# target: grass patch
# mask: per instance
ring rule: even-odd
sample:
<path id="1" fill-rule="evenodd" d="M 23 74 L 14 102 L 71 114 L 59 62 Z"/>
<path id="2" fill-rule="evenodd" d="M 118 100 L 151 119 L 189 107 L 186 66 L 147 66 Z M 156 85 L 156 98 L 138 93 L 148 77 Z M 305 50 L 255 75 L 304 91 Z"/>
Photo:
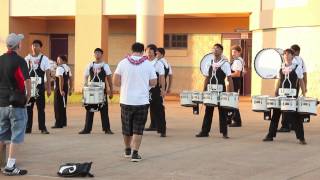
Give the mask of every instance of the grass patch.
<path id="1" fill-rule="evenodd" d="M 68 96 L 68 104 L 77 104 L 82 103 L 82 94 L 80 93 L 74 93 L 70 96 Z M 116 104 L 119 103 L 120 99 L 119 94 L 115 94 L 111 100 L 109 99 L 108 98 L 108 102 L 112 104 Z M 51 104 L 53 104 L 54 100 L 54 93 L 53 91 L 50 97 L 47 97 L 46 95 L 46 103 Z"/>

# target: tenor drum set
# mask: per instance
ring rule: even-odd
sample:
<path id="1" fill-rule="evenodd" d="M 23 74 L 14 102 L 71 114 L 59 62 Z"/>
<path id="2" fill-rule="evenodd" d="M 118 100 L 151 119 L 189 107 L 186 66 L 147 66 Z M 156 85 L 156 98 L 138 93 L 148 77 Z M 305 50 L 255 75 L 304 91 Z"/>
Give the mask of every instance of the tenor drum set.
<path id="1" fill-rule="evenodd" d="M 297 112 L 302 115 L 317 115 L 317 106 L 319 103 L 317 99 L 315 98 L 302 97 L 294 98 L 298 95 L 296 89 L 293 89 L 289 78 L 289 74 L 286 74 L 283 82 L 281 87 L 278 92 L 279 96 L 277 97 L 272 97 L 265 95 L 252 96 L 252 110 L 255 112 L 260 112 L 269 113 L 273 109 L 279 109 L 283 112 Z M 275 79 L 281 68 L 283 62 L 282 51 L 281 49 L 263 49 L 256 55 L 254 63 L 255 67 L 255 70 L 260 77 L 264 79 Z M 284 85 L 285 81 L 288 81 L 290 86 L 289 88 L 285 88 Z"/>
<path id="2" fill-rule="evenodd" d="M 105 90 L 105 83 L 101 81 L 97 75 L 99 82 L 90 82 L 85 86 L 83 88 L 83 104 L 86 109 L 92 112 L 94 112 L 98 111 L 104 106 L 106 101 Z M 95 79 L 94 77 L 93 79 Z"/>
<path id="3" fill-rule="evenodd" d="M 206 106 L 214 107 L 216 106 L 220 106 L 227 109 L 238 109 L 239 103 L 239 94 L 234 92 L 223 92 L 223 87 L 221 84 L 215 83 L 217 84 L 211 84 L 212 77 L 213 78 L 215 78 L 217 83 L 218 82 L 217 78 L 215 73 L 213 72 L 210 80 L 210 84 L 207 85 L 207 90 L 203 92 L 197 91 L 182 91 L 180 94 L 180 105 L 184 107 L 192 107 L 194 108 L 199 106 L 199 104 L 203 104 Z M 201 71 L 204 76 L 206 71 L 207 72 L 208 72 L 210 67 L 212 64 L 213 55 L 211 53 L 206 55 L 205 55 L 201 61 L 200 66 L 200 71 Z"/>

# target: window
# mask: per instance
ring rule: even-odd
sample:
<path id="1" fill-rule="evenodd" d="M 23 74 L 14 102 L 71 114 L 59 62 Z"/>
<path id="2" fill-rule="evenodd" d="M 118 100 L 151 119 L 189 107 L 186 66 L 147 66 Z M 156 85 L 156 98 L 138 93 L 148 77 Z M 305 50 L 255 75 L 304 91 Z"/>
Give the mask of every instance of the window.
<path id="1" fill-rule="evenodd" d="M 167 48 L 187 48 L 188 46 L 188 35 L 186 34 L 165 34 L 164 37 L 164 47 Z"/>

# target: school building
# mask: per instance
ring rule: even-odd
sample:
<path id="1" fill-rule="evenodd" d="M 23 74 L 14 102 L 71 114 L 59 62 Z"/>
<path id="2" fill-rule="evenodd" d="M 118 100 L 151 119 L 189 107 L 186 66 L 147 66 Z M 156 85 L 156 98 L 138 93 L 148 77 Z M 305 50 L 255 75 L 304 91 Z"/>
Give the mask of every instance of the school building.
<path id="1" fill-rule="evenodd" d="M 4 39 L 11 32 L 22 33 L 26 36 L 20 54 L 24 56 L 30 51 L 30 44 L 35 38 L 44 41 L 44 52 L 50 59 L 55 60 L 58 54 L 67 54 L 74 74 L 76 91 L 81 91 L 83 80 L 83 72 L 88 63 L 93 61 L 93 51 L 97 46 L 105 49 L 105 58 L 113 70 L 119 61 L 129 53 L 131 44 L 136 41 L 147 44 L 152 42 L 160 47 L 165 47 L 167 51 L 166 57 L 173 67 L 174 77 L 173 92 L 178 93 L 183 90 L 201 90 L 203 86 L 203 77 L 200 72 L 199 66 L 202 57 L 209 52 L 215 43 L 221 43 L 225 46 L 224 55 L 230 58 L 230 46 L 237 44 L 241 45 L 248 73 L 245 75 L 243 91 L 245 95 L 274 94 L 275 81 L 271 80 L 262 80 L 254 71 L 253 61 L 257 52 L 264 48 L 287 48 L 294 44 L 299 44 L 301 48 L 301 55 L 305 60 L 308 71 L 308 96 L 320 97 L 320 63 L 318 59 L 318 44 L 320 40 L 320 0 L 314 0 L 0 0 L 0 54 L 6 50 Z"/>

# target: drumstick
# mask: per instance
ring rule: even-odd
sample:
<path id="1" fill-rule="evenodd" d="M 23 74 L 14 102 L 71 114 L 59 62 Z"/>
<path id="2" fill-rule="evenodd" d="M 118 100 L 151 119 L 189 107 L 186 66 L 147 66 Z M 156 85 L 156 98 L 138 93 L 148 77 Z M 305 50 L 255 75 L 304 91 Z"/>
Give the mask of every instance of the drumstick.
<path id="1" fill-rule="evenodd" d="M 63 100 L 64 108 L 66 108 L 65 96 L 63 96 Z"/>

